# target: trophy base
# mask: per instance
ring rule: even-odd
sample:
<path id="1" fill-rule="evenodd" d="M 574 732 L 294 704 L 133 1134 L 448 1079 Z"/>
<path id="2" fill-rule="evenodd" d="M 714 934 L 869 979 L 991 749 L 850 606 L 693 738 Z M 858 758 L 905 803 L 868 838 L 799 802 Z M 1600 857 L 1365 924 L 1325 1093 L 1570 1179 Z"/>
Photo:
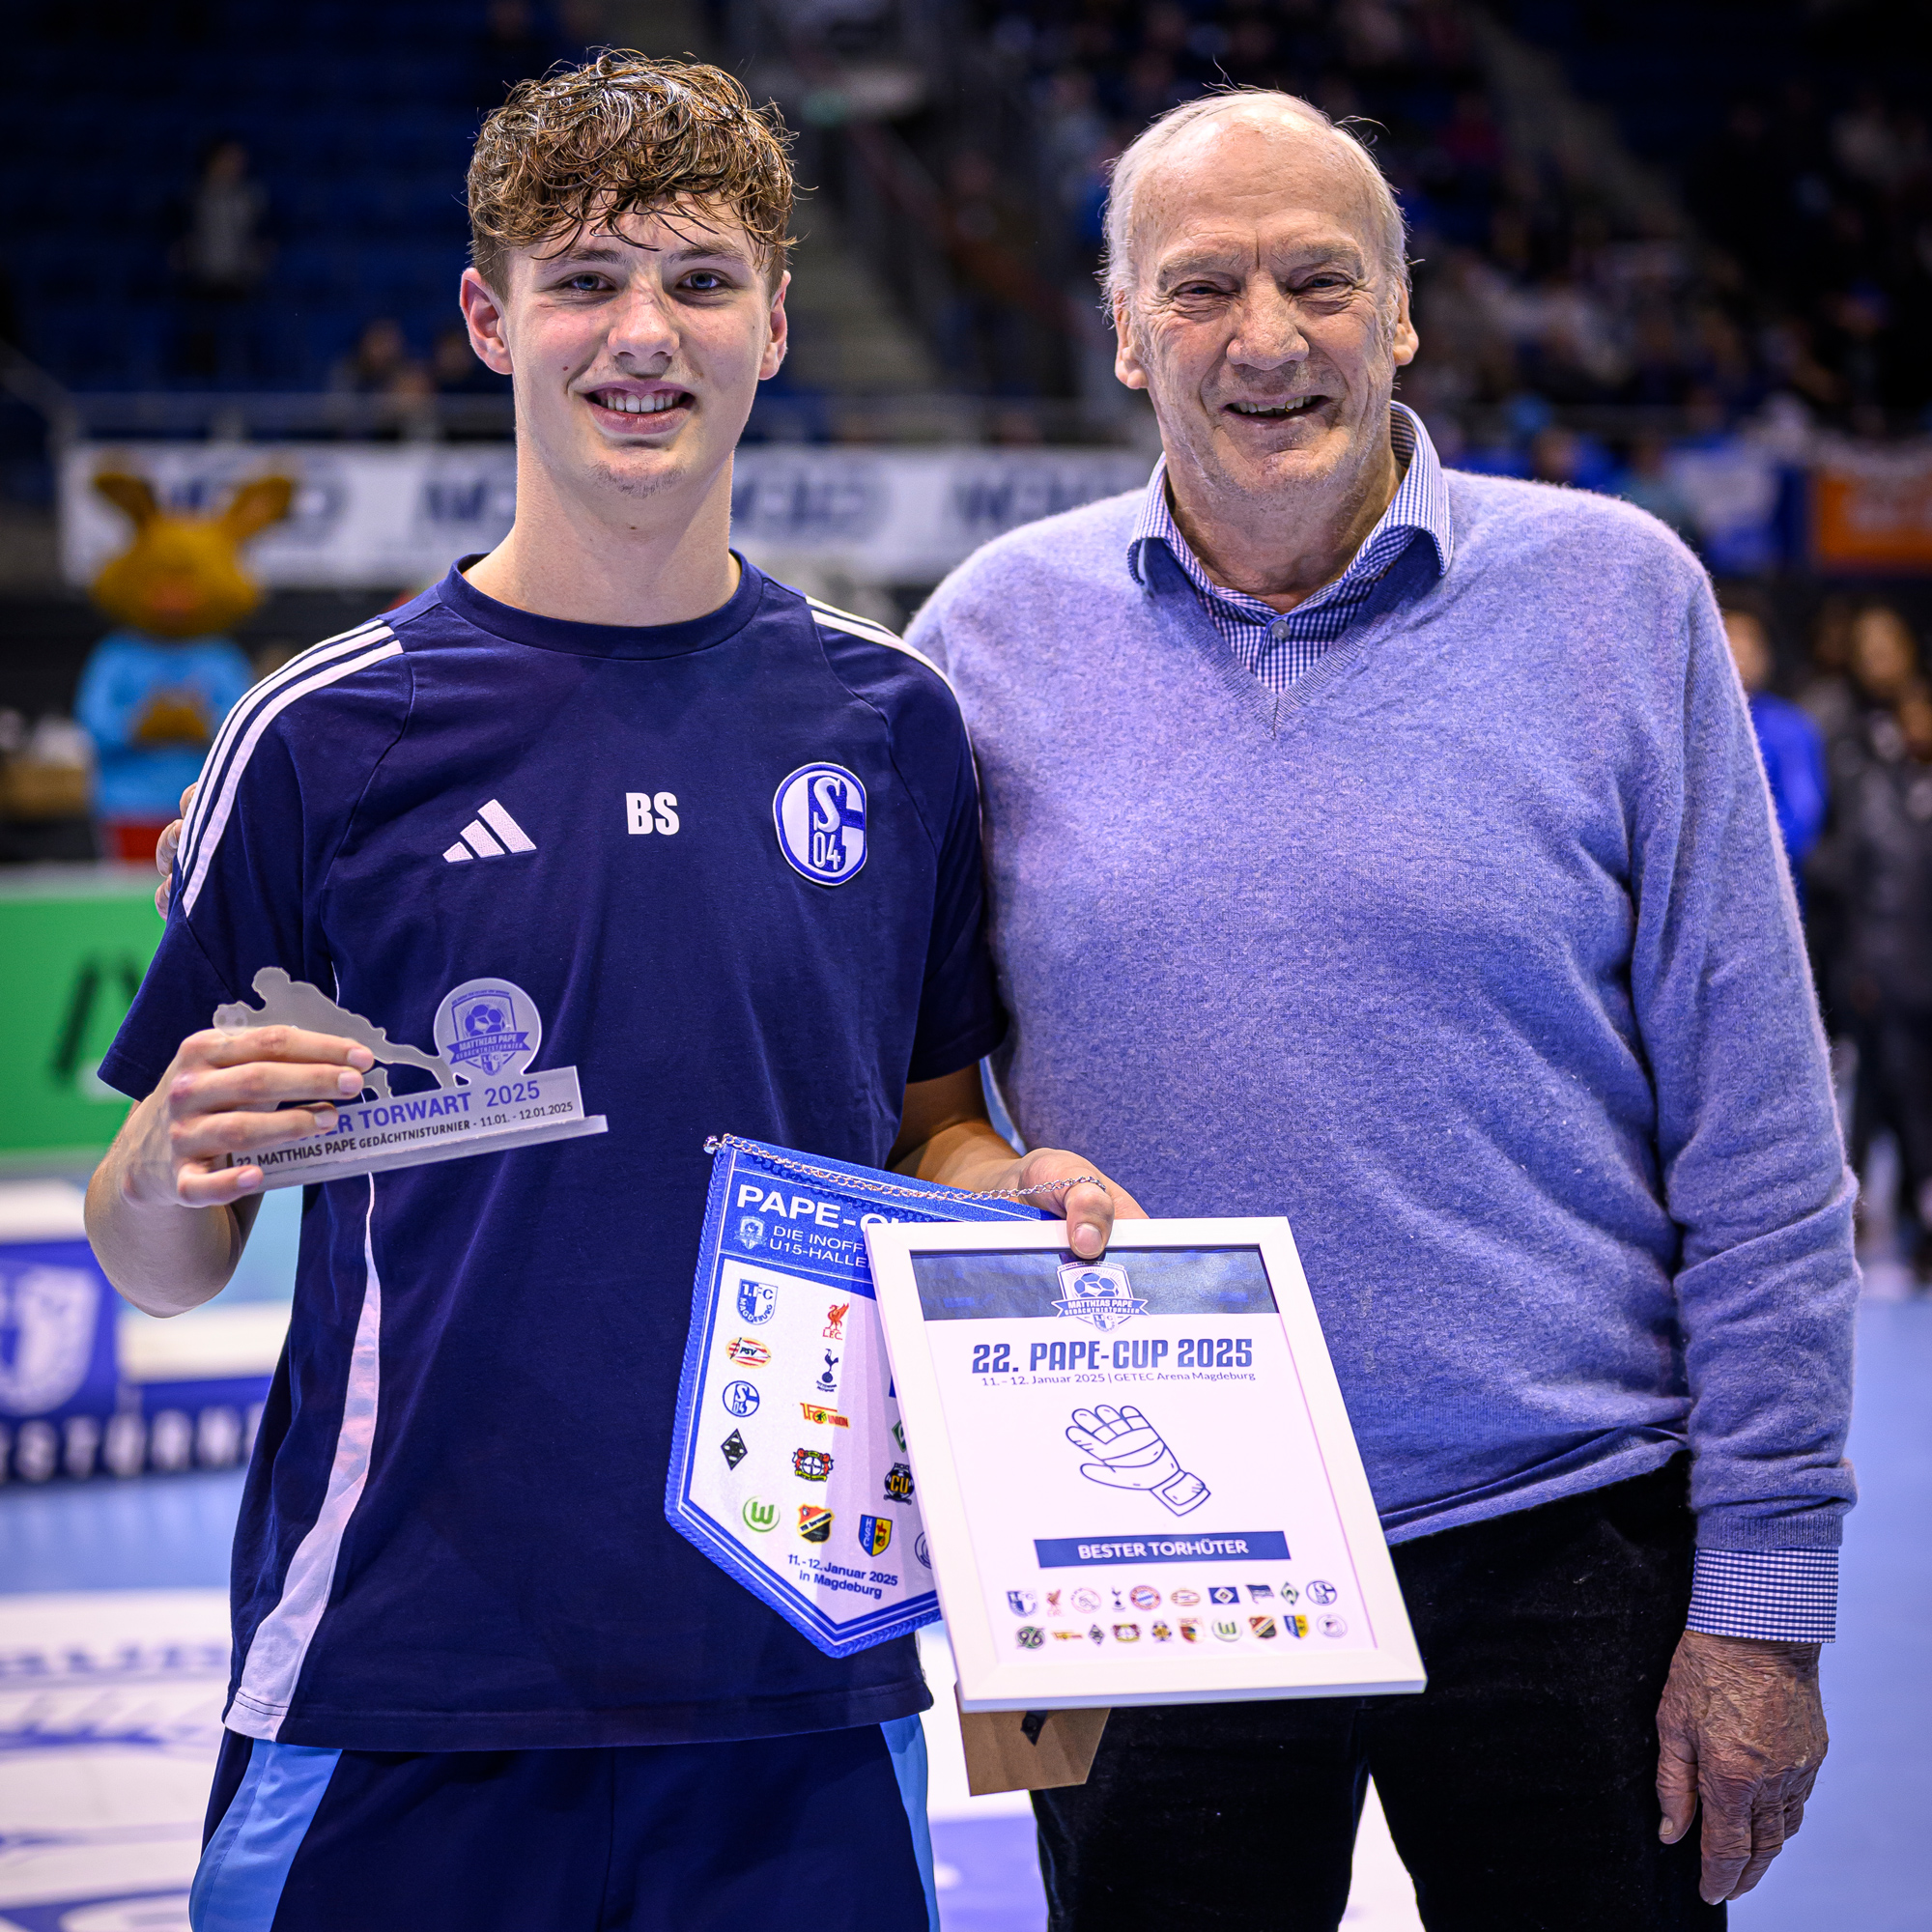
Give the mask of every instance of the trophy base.
<path id="1" fill-rule="evenodd" d="M 478 1087 L 445 1089 L 392 1098 L 344 1103 L 335 1128 L 257 1156 L 250 1163 L 263 1169 L 263 1191 L 469 1157 L 606 1132 L 607 1118 L 583 1114 L 576 1068 L 563 1066 Z"/>

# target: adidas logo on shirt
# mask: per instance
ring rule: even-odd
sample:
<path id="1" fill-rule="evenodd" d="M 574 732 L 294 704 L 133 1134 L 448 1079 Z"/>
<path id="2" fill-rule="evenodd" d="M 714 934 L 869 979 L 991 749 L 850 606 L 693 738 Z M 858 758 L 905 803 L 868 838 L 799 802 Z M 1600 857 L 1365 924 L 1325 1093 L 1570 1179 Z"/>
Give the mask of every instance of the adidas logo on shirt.
<path id="1" fill-rule="evenodd" d="M 499 801 L 492 799 L 480 808 L 476 816 L 463 830 L 457 841 L 447 848 L 441 856 L 446 863 L 458 863 L 530 852 L 536 849 L 533 841 Z"/>

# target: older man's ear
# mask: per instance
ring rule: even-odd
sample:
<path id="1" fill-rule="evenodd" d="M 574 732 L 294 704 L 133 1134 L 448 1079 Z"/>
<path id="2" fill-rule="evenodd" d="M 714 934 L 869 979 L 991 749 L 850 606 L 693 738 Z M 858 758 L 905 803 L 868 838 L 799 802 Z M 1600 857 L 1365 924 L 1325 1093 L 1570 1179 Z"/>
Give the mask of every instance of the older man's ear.
<path id="1" fill-rule="evenodd" d="M 1122 292 L 1115 296 L 1113 317 L 1117 339 L 1115 371 L 1118 381 L 1130 389 L 1145 390 L 1150 384 L 1136 350 L 1127 296 Z"/>
<path id="2" fill-rule="evenodd" d="M 1411 320 L 1408 291 L 1405 290 L 1398 291 L 1397 309 L 1391 344 L 1393 361 L 1399 368 L 1412 361 L 1419 350 L 1419 336 Z"/>

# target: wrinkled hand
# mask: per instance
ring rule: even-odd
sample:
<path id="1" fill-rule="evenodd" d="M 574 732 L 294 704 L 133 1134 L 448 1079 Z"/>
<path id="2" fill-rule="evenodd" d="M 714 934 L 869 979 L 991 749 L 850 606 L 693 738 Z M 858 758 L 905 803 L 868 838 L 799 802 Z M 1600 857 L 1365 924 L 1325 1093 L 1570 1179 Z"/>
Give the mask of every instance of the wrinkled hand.
<path id="1" fill-rule="evenodd" d="M 1094 1461 L 1082 1465 L 1081 1474 L 1089 1480 L 1109 1487 L 1152 1492 L 1175 1514 L 1185 1513 L 1207 1499 L 1209 1492 L 1199 1477 L 1181 1471 L 1177 1457 L 1137 1407 L 1101 1405 L 1093 1409 L 1076 1408 L 1066 1437 Z"/>
<path id="2" fill-rule="evenodd" d="M 183 832 L 185 815 L 191 808 L 199 782 L 186 786 L 178 805 L 181 815 L 164 829 L 156 842 L 156 863 L 162 877 L 155 895 L 156 910 L 164 920 L 169 909 L 172 888 L 172 870 Z"/>
<path id="3" fill-rule="evenodd" d="M 1701 1896 L 1712 1904 L 1749 1892 L 1799 1824 L 1829 1744 L 1818 1685 L 1818 1645 L 1763 1641 L 1686 1632 L 1677 1648 L 1658 1714 L 1660 1755 L 1657 1787 L 1663 1815 L 1660 1836 L 1676 1844 L 1703 1807 Z"/>

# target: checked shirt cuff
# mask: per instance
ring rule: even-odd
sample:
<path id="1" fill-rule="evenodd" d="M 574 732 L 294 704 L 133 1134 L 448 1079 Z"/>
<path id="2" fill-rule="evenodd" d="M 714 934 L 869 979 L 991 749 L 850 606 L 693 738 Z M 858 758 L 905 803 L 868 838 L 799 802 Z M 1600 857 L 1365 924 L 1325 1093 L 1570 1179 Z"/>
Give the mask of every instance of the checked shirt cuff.
<path id="1" fill-rule="evenodd" d="M 1835 1638 L 1838 1564 L 1837 1551 L 1740 1552 L 1699 1548 L 1695 1553 L 1693 1587 L 1686 1627 L 1700 1633 L 1785 1642 L 1828 1642 Z"/>

